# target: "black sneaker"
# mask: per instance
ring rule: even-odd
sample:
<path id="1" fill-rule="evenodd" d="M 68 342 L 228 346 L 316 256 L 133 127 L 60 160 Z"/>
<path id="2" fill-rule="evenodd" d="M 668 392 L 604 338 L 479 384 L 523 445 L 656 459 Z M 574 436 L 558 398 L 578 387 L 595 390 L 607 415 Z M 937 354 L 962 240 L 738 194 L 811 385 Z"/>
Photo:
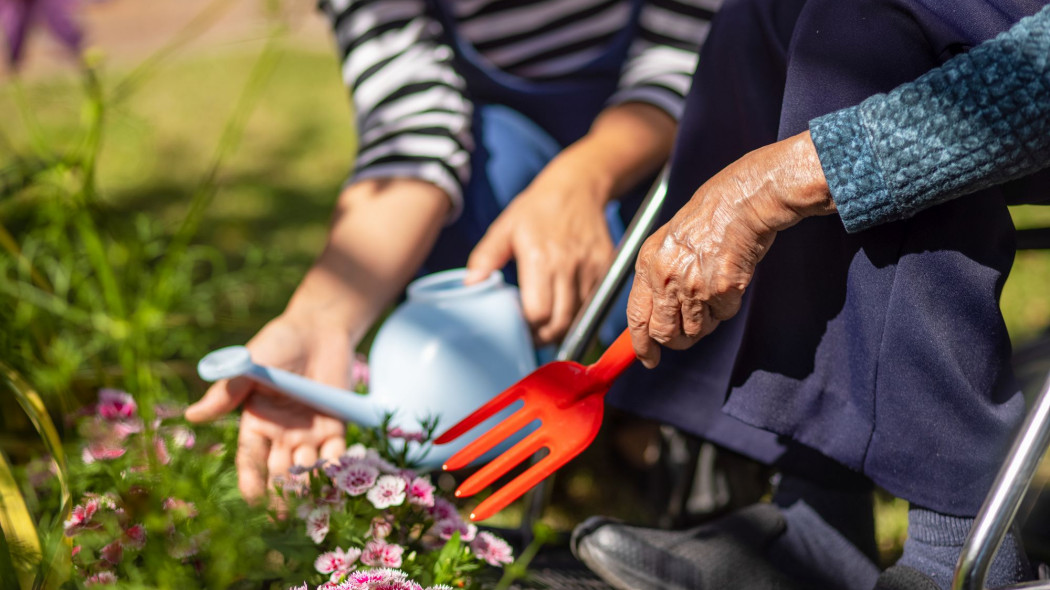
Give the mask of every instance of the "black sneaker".
<path id="1" fill-rule="evenodd" d="M 612 586 L 621 590 L 738 590 L 798 590 L 802 587 L 780 572 L 763 557 L 764 548 L 786 529 L 780 511 L 770 504 L 755 504 L 696 528 L 680 531 L 672 531 L 631 526 L 603 517 L 592 517 L 574 529 L 571 544 L 572 552 L 595 573 Z"/>
<path id="2" fill-rule="evenodd" d="M 942 590 L 935 582 L 925 574 L 908 566 L 894 565 L 886 570 L 879 576 L 874 590 Z"/>

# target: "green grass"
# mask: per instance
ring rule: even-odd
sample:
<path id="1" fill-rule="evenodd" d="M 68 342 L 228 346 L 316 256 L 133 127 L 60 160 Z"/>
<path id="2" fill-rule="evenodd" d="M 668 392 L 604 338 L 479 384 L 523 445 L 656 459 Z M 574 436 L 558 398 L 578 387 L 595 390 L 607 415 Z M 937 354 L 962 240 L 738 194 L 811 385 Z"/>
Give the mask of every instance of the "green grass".
<path id="1" fill-rule="evenodd" d="M 284 253 L 291 265 L 304 268 L 320 249 L 336 195 L 353 161 L 354 139 L 349 103 L 333 55 L 289 47 L 283 50 L 277 68 L 246 128 L 243 144 L 220 174 L 221 188 L 210 207 L 199 236 L 234 258 L 251 243 Z M 116 212 L 143 212 L 174 225 L 185 212 L 188 198 L 211 161 L 224 123 L 229 117 L 256 55 L 247 52 L 181 61 L 162 68 L 127 101 L 111 109 L 99 167 L 100 194 Z M 61 146 L 64 137 L 73 137 L 80 119 L 81 93 L 73 75 L 30 83 L 25 88 L 25 96 L 46 135 Z M 0 119 L 0 129 L 14 145 L 26 144 L 28 135 L 16 116 Z M 11 85 L 0 87 L 0 112 L 16 113 Z M 0 144 L 0 165 L 11 157 L 10 149 Z"/>

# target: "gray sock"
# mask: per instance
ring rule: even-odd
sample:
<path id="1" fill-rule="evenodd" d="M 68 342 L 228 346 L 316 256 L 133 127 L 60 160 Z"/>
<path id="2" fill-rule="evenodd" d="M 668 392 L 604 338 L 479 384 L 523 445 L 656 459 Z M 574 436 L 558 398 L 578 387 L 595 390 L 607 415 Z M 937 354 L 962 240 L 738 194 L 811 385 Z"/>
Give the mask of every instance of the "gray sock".
<path id="1" fill-rule="evenodd" d="M 879 575 L 879 568 L 802 499 L 790 506 L 780 509 L 786 523 L 786 531 L 772 543 L 767 551 L 767 556 L 777 568 L 810 587 L 832 590 L 871 590 Z"/>
<path id="2" fill-rule="evenodd" d="M 779 507 L 786 524 L 786 531 L 772 542 L 766 553 L 771 562 L 782 571 L 810 587 L 832 590 L 869 590 L 874 586 L 879 574 L 879 569 L 874 561 L 876 554 L 871 490 L 868 486 L 833 488 L 808 479 L 784 475 L 772 501 Z"/>
<path id="3" fill-rule="evenodd" d="M 975 519 L 949 516 L 919 507 L 913 507 L 908 511 L 909 527 L 902 557 L 898 560 L 897 565 L 906 565 L 927 575 L 943 590 L 950 590 L 956 564 L 966 537 Z M 1032 579 L 1031 569 L 1022 547 L 1016 535 L 1010 532 L 1004 540 L 989 569 L 986 583 L 986 587 L 995 588 Z"/>

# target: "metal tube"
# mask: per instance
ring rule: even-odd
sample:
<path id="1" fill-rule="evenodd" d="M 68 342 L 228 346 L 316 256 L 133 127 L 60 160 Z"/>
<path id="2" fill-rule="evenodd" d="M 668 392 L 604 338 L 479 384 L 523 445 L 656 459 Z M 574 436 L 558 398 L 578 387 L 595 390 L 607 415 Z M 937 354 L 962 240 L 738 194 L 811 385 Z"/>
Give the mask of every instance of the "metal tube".
<path id="1" fill-rule="evenodd" d="M 666 196 L 667 189 L 668 167 L 665 165 L 640 205 L 618 246 L 610 267 L 593 293 L 577 314 L 557 351 L 555 358 L 560 361 L 567 360 L 579 362 L 600 328 L 601 323 L 607 316 L 614 301 L 625 283 L 641 245 L 652 230 Z M 527 509 L 523 516 L 520 528 L 521 536 L 526 544 L 531 538 L 532 525 L 538 520 L 549 501 L 550 488 L 550 476 L 529 491 L 526 496 Z"/>
<path id="2" fill-rule="evenodd" d="M 1050 444 L 1050 374 L 1028 414 L 1003 466 L 1000 470 L 965 542 L 956 568 L 952 586 L 952 590 L 983 590 L 988 570 L 993 558 L 1003 541 L 1015 517 L 1040 461 Z"/>
<path id="3" fill-rule="evenodd" d="M 668 168 L 665 166 L 645 197 L 619 244 L 610 267 L 592 295 L 580 310 L 557 351 L 556 360 L 570 360 L 579 362 L 597 333 L 603 320 L 608 314 L 612 305 L 628 278 L 641 245 L 652 230 L 666 196 Z"/>

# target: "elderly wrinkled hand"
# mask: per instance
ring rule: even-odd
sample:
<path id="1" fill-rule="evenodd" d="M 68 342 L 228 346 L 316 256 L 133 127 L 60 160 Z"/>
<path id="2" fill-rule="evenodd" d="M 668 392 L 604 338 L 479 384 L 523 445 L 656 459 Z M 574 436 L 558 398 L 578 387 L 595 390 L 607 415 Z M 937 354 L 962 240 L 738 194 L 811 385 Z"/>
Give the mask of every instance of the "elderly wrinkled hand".
<path id="1" fill-rule="evenodd" d="M 636 273 L 627 309 L 628 323 L 636 353 L 645 366 L 651 368 L 659 363 L 661 345 L 674 349 L 688 348 L 715 329 L 719 322 L 730 318 L 739 310 L 743 293 L 750 282 L 756 266 L 771 246 L 778 231 L 788 228 L 807 216 L 832 213 L 834 208 L 815 149 L 807 132 L 749 153 L 721 171 L 698 189 L 690 200 L 668 223 L 657 230 L 642 246 L 636 264 Z"/>

